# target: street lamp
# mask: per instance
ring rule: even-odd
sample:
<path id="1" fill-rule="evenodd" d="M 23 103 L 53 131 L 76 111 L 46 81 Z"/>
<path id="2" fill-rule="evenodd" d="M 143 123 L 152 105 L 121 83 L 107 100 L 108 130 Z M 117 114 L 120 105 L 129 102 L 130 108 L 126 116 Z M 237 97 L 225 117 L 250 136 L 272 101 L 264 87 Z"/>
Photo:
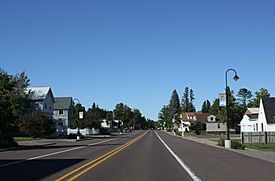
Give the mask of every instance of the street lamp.
<path id="1" fill-rule="evenodd" d="M 225 81 L 226 85 L 225 89 L 226 93 L 226 133 L 225 148 L 231 148 L 230 132 L 229 123 L 229 99 L 228 86 L 227 75 L 229 71 L 233 71 L 235 75 L 234 74 L 233 80 L 237 81 L 238 79 L 239 81 L 239 78 L 237 74 L 236 70 L 232 69 L 228 69 L 225 74 Z"/>
<path id="2" fill-rule="evenodd" d="M 82 120 L 83 120 L 84 116 L 84 110 L 82 106 L 81 107 L 78 111 L 77 122 L 77 140 L 80 140 L 80 136 L 79 125 L 79 121 Z M 78 98 L 76 98 L 75 97 L 74 102 L 77 101 L 78 103 L 76 104 L 80 104 L 80 102 Z"/>

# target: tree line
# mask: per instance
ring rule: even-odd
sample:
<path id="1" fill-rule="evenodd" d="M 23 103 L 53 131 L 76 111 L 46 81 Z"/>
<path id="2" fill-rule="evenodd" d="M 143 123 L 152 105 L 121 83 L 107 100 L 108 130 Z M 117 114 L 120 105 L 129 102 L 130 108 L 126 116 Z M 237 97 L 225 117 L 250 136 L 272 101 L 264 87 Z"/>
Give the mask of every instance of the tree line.
<path id="1" fill-rule="evenodd" d="M 173 90 L 170 100 L 168 105 L 164 105 L 160 111 L 159 114 L 159 121 L 162 125 L 166 124 L 167 127 L 172 128 L 173 123 L 173 119 L 176 123 L 180 124 L 180 113 L 183 112 L 195 112 L 196 110 L 194 104 L 195 97 L 194 96 L 194 91 L 188 87 L 186 87 L 181 99 L 181 101 L 180 102 L 179 96 L 176 90 Z"/>
<path id="2" fill-rule="evenodd" d="M 239 126 L 240 122 L 242 119 L 244 114 L 249 107 L 259 107 L 260 100 L 265 97 L 270 97 L 269 91 L 265 88 L 261 88 L 253 94 L 251 90 L 244 88 L 239 89 L 239 90 L 235 96 L 234 92 L 227 87 L 228 94 L 229 116 L 229 123 L 230 128 L 234 128 L 238 132 L 240 131 Z M 168 105 L 163 106 L 159 113 L 159 121 L 162 126 L 165 122 L 167 127 L 172 128 L 173 120 L 179 123 L 180 122 L 179 115 L 182 112 L 196 112 L 193 102 L 195 99 L 193 90 L 186 87 L 184 93 L 182 97 L 182 101 L 180 102 L 178 94 L 176 90 L 173 91 Z M 204 113 L 208 113 L 216 115 L 221 115 L 223 123 L 225 119 L 226 112 L 225 107 L 219 107 L 219 99 L 215 99 L 212 104 L 209 100 L 205 100 L 202 105 L 200 112 Z"/>
<path id="3" fill-rule="evenodd" d="M 144 116 L 142 114 L 139 109 L 135 109 L 131 108 L 125 104 L 124 103 L 120 103 L 116 105 L 114 110 L 110 111 L 104 109 L 99 107 L 96 103 L 93 103 L 91 107 L 86 110 L 83 108 L 85 107 L 80 104 L 75 104 L 73 108 L 73 115 L 71 128 L 100 128 L 102 120 L 106 120 L 109 125 L 110 125 L 112 120 L 118 120 L 122 122 L 117 125 L 120 129 L 147 129 L 154 128 L 155 124 L 153 120 L 148 119 Z M 78 117 L 78 113 L 81 109 L 84 110 L 84 119 L 79 121 Z M 113 122 L 112 122 L 112 124 L 118 124 Z"/>
<path id="4" fill-rule="evenodd" d="M 28 89 L 30 80 L 24 72 L 14 75 L 7 74 L 7 72 L 0 68 L 0 147 L 13 146 L 17 145 L 13 138 L 15 136 L 50 137 L 54 132 L 54 120 L 50 117 L 45 115 L 41 112 L 33 111 L 36 106 L 30 99 L 30 98 L 33 93 Z M 79 127 L 82 128 L 86 127 L 91 128 L 99 128 L 103 119 L 105 119 L 110 122 L 111 120 L 115 119 L 123 121 L 122 129 L 128 128 L 139 129 L 148 129 L 156 126 L 154 121 L 145 118 L 138 109 L 133 109 L 122 103 L 117 104 L 114 110 L 110 111 L 100 108 L 95 103 L 86 111 L 84 106 L 80 104 L 74 104 L 73 107 L 71 128 Z M 78 119 L 78 111 L 84 109 L 85 115 L 84 120 L 80 121 Z"/>

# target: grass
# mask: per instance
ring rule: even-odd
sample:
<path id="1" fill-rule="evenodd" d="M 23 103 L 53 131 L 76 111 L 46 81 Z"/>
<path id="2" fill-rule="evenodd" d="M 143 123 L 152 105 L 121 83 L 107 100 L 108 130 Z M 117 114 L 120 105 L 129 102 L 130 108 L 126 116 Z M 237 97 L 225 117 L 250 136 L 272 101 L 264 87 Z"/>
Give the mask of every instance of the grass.
<path id="1" fill-rule="evenodd" d="M 14 140 L 17 141 L 25 141 L 38 140 L 42 138 L 40 138 L 26 137 L 14 137 Z"/>
<path id="2" fill-rule="evenodd" d="M 257 150 L 262 151 L 274 151 L 275 153 L 275 144 L 245 144 L 245 147 L 248 148 Z"/>

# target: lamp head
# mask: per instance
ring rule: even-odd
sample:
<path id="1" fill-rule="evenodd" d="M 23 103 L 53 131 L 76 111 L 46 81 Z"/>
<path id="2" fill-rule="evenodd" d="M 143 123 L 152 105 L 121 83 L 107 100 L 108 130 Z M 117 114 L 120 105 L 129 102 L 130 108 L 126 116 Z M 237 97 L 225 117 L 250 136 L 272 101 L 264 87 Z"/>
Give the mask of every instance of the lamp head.
<path id="1" fill-rule="evenodd" d="M 239 79 L 239 76 L 237 74 L 232 78 L 236 81 L 240 80 Z"/>

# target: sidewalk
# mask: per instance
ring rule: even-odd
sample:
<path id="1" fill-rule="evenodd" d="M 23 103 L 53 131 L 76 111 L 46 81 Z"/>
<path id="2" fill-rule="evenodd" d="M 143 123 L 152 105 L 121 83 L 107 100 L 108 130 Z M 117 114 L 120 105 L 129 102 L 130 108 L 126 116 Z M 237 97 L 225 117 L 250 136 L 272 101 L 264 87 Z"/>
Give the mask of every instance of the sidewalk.
<path id="1" fill-rule="evenodd" d="M 228 150 L 234 152 L 250 157 L 256 158 L 259 159 L 273 163 L 275 163 L 275 152 L 261 151 L 250 149 L 241 150 L 233 149 L 227 149 Z M 173 133 L 165 132 L 173 136 L 180 137 L 187 140 L 197 142 L 199 143 L 208 145 L 213 146 L 217 148 L 224 149 L 226 148 L 218 146 L 216 142 L 207 139 L 192 137 L 193 136 L 183 137 L 175 135 L 171 134 Z"/>

